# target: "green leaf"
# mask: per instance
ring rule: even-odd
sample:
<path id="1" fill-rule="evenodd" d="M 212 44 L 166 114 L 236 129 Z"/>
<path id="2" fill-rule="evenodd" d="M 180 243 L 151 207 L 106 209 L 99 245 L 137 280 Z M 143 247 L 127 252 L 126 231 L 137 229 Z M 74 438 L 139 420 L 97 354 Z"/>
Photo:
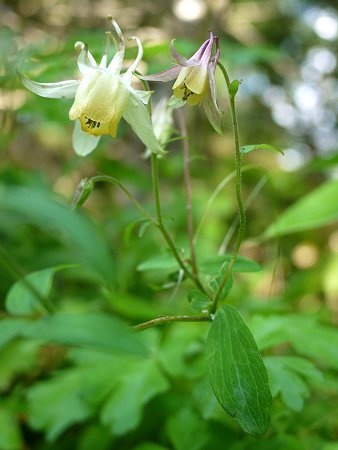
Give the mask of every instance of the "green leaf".
<path id="1" fill-rule="evenodd" d="M 138 235 L 140 239 L 141 238 L 142 238 L 144 234 L 150 225 L 153 225 L 153 222 L 151 220 L 147 219 L 148 220 L 144 220 L 144 221 L 141 225 L 139 229 Z"/>
<path id="2" fill-rule="evenodd" d="M 146 359 L 133 355 L 122 355 L 105 353 L 86 349 L 76 349 L 71 352 L 71 358 L 77 366 L 57 372 L 52 379 L 35 384 L 28 392 L 29 412 L 30 423 L 35 428 L 46 431 L 49 440 L 54 440 L 65 430 L 76 423 L 84 421 L 95 414 L 100 416 L 101 421 L 112 430 L 114 434 L 121 435 L 135 428 L 141 422 L 144 405 L 157 395 L 167 390 L 169 386 L 168 382 L 156 364 L 154 360 Z"/>
<path id="3" fill-rule="evenodd" d="M 338 220 L 338 210 L 337 206 L 338 190 L 338 180 L 332 180 L 325 183 L 295 203 L 280 215 L 275 222 L 270 225 L 262 237 L 267 239 L 285 235 L 297 232 L 316 228 L 330 224 Z"/>
<path id="4" fill-rule="evenodd" d="M 54 440 L 65 430 L 76 423 L 83 422 L 93 415 L 97 415 L 102 404 L 123 378 L 126 372 L 131 366 L 136 373 L 137 364 L 140 360 L 139 356 L 122 354 L 113 354 L 96 350 L 82 349 L 75 349 L 70 352 L 70 357 L 76 367 L 68 367 L 55 373 L 53 377 L 47 380 L 38 382 L 28 389 L 28 413 L 29 421 L 32 427 L 46 432 L 48 440 Z"/>
<path id="5" fill-rule="evenodd" d="M 138 218 L 137 218 L 127 225 L 124 232 L 124 238 L 127 244 L 129 244 L 130 243 L 132 234 L 137 226 L 139 225 L 138 236 L 139 238 L 143 237 L 144 234 L 148 228 L 152 223 L 150 219 Z"/>
<path id="6" fill-rule="evenodd" d="M 112 443 L 114 439 L 108 429 L 102 425 L 94 421 L 88 423 L 82 428 L 81 433 L 75 448 L 78 450 L 91 450 L 95 449 L 104 450 L 112 450 Z"/>
<path id="7" fill-rule="evenodd" d="M 206 365 L 204 347 L 202 337 L 208 329 L 209 323 L 191 323 L 188 328 L 184 323 L 173 323 L 170 327 L 163 338 L 159 349 L 157 353 L 161 366 L 171 377 L 182 377 L 190 379 L 195 379 L 205 375 L 206 371 Z"/>
<path id="8" fill-rule="evenodd" d="M 27 323 L 27 321 L 23 319 L 14 319 L 10 318 L 8 319 L 4 319 L 0 320 L 0 348 L 4 346 L 9 342 L 18 336 L 19 336 L 23 328 Z"/>
<path id="9" fill-rule="evenodd" d="M 252 321 L 252 327 L 254 335 L 261 350 L 285 343 L 290 344 L 294 349 L 298 353 L 320 361 L 333 368 L 338 369 L 338 348 L 336 343 L 338 342 L 338 330 L 333 327 L 321 324 L 316 316 L 310 316 L 298 314 L 291 314 L 283 316 L 255 316 Z"/>
<path id="10" fill-rule="evenodd" d="M 230 273 L 220 295 L 219 300 L 220 301 L 224 300 L 229 294 L 232 288 L 233 284 L 233 275 L 234 274 Z M 219 275 L 214 278 L 208 283 L 209 288 L 213 291 L 214 294 L 216 294 L 220 286 L 220 285 L 223 281 L 223 275 Z"/>
<path id="11" fill-rule="evenodd" d="M 328 443 L 326 443 L 322 448 L 322 450 L 338 450 L 338 443 L 330 442 Z"/>
<path id="12" fill-rule="evenodd" d="M 170 450 L 166 447 L 164 447 L 158 444 L 153 443 L 149 442 L 145 442 L 137 446 L 138 447 L 133 447 L 133 449 L 131 450 Z"/>
<path id="13" fill-rule="evenodd" d="M 47 316 L 27 324 L 23 329 L 21 334 L 26 337 L 47 342 L 53 342 L 73 346 L 84 346 L 109 351 L 116 351 L 145 355 L 145 348 L 135 333 L 134 333 L 120 321 L 114 317 L 106 315 L 102 313 L 88 313 L 86 314 L 76 315 L 58 314 Z"/>
<path id="14" fill-rule="evenodd" d="M 209 435 L 207 423 L 189 408 L 181 410 L 173 416 L 169 418 L 167 425 L 167 431 L 170 439 L 173 444 L 175 450 L 198 450 L 204 448 L 209 439 Z"/>
<path id="15" fill-rule="evenodd" d="M 239 87 L 241 83 L 242 82 L 236 79 L 230 83 L 229 90 L 229 94 L 233 97 L 235 97 L 238 91 Z"/>
<path id="16" fill-rule="evenodd" d="M 268 144 L 257 144 L 253 145 L 248 145 L 240 147 L 240 151 L 242 155 L 246 154 L 252 151 L 259 149 L 270 150 L 278 152 L 282 154 L 284 154 L 283 151 L 282 151 L 276 147 Z"/>
<path id="17" fill-rule="evenodd" d="M 54 237 L 58 237 L 67 243 L 71 249 L 71 262 L 80 262 L 83 266 L 92 268 L 109 287 L 113 287 L 116 283 L 117 277 L 116 265 L 109 248 L 106 242 L 94 224 L 79 211 L 72 211 L 69 206 L 55 200 L 50 193 L 35 188 L 25 187 L 9 187 L 0 189 L 0 208 L 3 214 L 5 210 L 18 214 L 24 222 L 36 225 L 45 231 L 51 232 Z"/>
<path id="18" fill-rule="evenodd" d="M 1 371 L 0 372 L 0 391 L 2 392 L 8 388 L 13 380 L 19 375 L 27 373 L 28 374 L 34 373 L 39 368 L 38 359 L 40 347 L 38 343 L 25 340 L 17 340 L 11 342 L 0 350 Z"/>
<path id="19" fill-rule="evenodd" d="M 109 303 L 116 314 L 121 317 L 125 317 L 131 320 L 144 321 L 152 319 L 155 316 L 165 315 L 167 312 L 166 306 L 158 302 L 150 302 L 148 298 L 134 296 L 128 293 L 124 292 L 119 292 L 119 294 L 117 295 L 110 296 Z"/>
<path id="20" fill-rule="evenodd" d="M 93 369 L 89 371 L 81 369 L 69 370 L 48 381 L 37 383 L 28 390 L 28 411 L 29 423 L 34 429 L 45 430 L 47 434 L 47 440 L 52 441 L 56 439 L 60 434 L 70 426 L 76 423 L 82 422 L 87 419 L 93 412 L 93 405 L 89 405 L 86 399 L 86 394 L 91 387 L 93 376 L 97 377 L 97 380 L 102 381 L 98 375 L 98 371 Z"/>
<path id="21" fill-rule="evenodd" d="M 18 418 L 11 410 L 11 408 L 4 404 L 1 404 L 0 409 L 0 448 L 3 450 L 18 450 L 23 448 L 22 438 Z"/>
<path id="22" fill-rule="evenodd" d="M 290 356 L 274 356 L 263 358 L 268 371 L 271 391 L 274 398 L 280 392 L 283 401 L 289 408 L 295 411 L 300 411 L 304 405 L 304 400 L 309 394 L 309 389 L 303 379 L 304 378 L 318 380 L 322 380 L 322 373 L 311 363 L 303 358 Z"/>
<path id="23" fill-rule="evenodd" d="M 159 255 L 151 258 L 143 262 L 137 266 L 137 270 L 142 271 L 148 271 L 152 270 L 156 271 L 160 270 L 161 271 L 173 272 L 179 269 L 179 265 L 173 255 L 169 253 Z"/>
<path id="24" fill-rule="evenodd" d="M 200 271 L 209 275 L 214 275 L 219 274 L 223 264 L 231 261 L 232 255 L 230 254 L 226 254 L 224 255 L 219 255 L 210 257 L 201 262 L 200 267 Z M 236 260 L 232 269 L 235 272 L 256 272 L 261 270 L 261 266 L 255 261 L 245 257 L 237 256 Z"/>
<path id="25" fill-rule="evenodd" d="M 197 312 L 206 312 L 208 311 L 208 307 L 211 305 L 211 301 L 209 297 L 200 291 L 193 289 L 188 292 L 188 300 L 192 309 L 193 310 Z"/>
<path id="26" fill-rule="evenodd" d="M 5 305 L 6 309 L 10 314 L 17 315 L 32 315 L 30 314 L 45 312 L 46 308 L 50 309 L 50 304 L 48 298 L 50 293 L 55 272 L 69 266 L 57 266 L 54 267 L 31 273 L 26 276 L 21 280 L 17 281 L 10 289 L 5 299 Z"/>
<path id="27" fill-rule="evenodd" d="M 124 372 L 122 377 L 119 381 L 117 388 L 111 394 L 108 398 L 103 408 L 101 415 L 101 419 L 104 424 L 109 426 L 113 433 L 117 435 L 122 435 L 138 426 L 142 417 L 142 410 L 144 405 L 155 396 L 167 390 L 169 385 L 166 379 L 157 367 L 152 360 L 140 360 Z"/>
<path id="28" fill-rule="evenodd" d="M 271 396 L 266 369 L 256 343 L 250 331 L 244 322 L 239 312 L 233 306 L 225 305 L 218 309 L 210 329 L 207 342 L 207 355 L 211 384 L 216 397 L 223 408 L 232 416 L 236 418 L 243 429 L 249 433 L 256 436 L 264 434 L 267 430 L 270 420 Z"/>

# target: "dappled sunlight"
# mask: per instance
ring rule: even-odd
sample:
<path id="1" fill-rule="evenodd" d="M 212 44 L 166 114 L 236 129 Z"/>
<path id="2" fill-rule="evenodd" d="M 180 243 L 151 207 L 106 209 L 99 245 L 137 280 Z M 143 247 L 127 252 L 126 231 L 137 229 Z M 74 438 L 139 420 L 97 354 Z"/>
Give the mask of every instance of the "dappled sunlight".
<path id="1" fill-rule="evenodd" d="M 206 3 L 202 0 L 176 0 L 173 5 L 173 11 L 176 17 L 182 21 L 191 22 L 199 20 L 203 18 L 207 12 L 207 8 Z"/>

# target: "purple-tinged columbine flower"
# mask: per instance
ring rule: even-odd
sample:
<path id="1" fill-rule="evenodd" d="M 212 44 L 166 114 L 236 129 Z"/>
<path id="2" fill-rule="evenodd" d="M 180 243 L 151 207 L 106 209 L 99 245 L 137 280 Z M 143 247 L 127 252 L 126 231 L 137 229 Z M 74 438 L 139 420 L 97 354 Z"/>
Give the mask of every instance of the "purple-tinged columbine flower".
<path id="1" fill-rule="evenodd" d="M 129 38 L 136 41 L 138 46 L 138 54 L 135 60 L 130 66 L 125 73 L 121 74 L 122 65 L 125 51 L 125 41 L 119 26 L 113 19 L 109 17 L 116 35 L 118 46 L 116 53 L 108 65 L 108 53 L 110 40 L 116 41 L 110 32 L 106 32 L 106 48 L 100 63 L 98 65 L 89 51 L 87 45 L 81 42 L 76 42 L 75 47 L 79 54 L 77 62 L 79 70 L 82 76 L 81 80 L 69 80 L 56 83 L 39 83 L 31 80 L 19 73 L 17 73 L 22 83 L 31 91 L 43 97 L 54 98 L 74 98 L 74 102 L 69 112 L 70 120 L 76 120 L 73 136 L 73 145 L 76 153 L 83 156 L 94 150 L 98 143 L 101 135 L 109 134 L 115 137 L 118 125 L 122 117 L 129 123 L 140 139 L 153 154 L 165 154 L 153 131 L 151 119 L 146 106 L 152 92 L 136 90 L 131 85 L 133 73 L 136 69 L 143 56 L 143 48 L 138 38 L 134 37 Z"/>
<path id="2" fill-rule="evenodd" d="M 202 105 L 207 116 L 210 122 L 217 132 L 222 133 L 222 118 L 224 113 L 219 110 L 216 94 L 215 71 L 220 54 L 220 50 L 218 38 L 210 30 L 210 36 L 190 59 L 186 59 L 176 51 L 172 41 L 170 45 L 171 53 L 173 60 L 178 64 L 173 67 L 157 74 L 142 77 L 143 79 L 151 81 L 168 81 L 176 79 L 173 86 L 173 95 L 178 99 L 190 105 Z M 212 52 L 215 45 L 215 53 Z"/>

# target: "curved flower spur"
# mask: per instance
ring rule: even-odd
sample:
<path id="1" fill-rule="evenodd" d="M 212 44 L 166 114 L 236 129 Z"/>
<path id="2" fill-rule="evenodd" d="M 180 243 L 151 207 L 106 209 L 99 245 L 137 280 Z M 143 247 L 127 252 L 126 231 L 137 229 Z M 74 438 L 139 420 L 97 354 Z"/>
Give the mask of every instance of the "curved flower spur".
<path id="1" fill-rule="evenodd" d="M 154 134 L 151 119 L 146 106 L 151 95 L 150 91 L 135 90 L 131 85 L 133 74 L 141 60 L 143 55 L 143 50 L 140 40 L 136 37 L 128 38 L 136 41 L 138 48 L 138 53 L 136 58 L 125 73 L 121 74 L 125 50 L 125 40 L 117 23 L 110 16 L 108 17 L 117 36 L 113 36 L 112 32 L 106 32 L 106 49 L 98 65 L 85 43 L 79 42 L 75 43 L 75 48 L 79 53 L 77 62 L 79 70 L 82 76 L 81 80 L 69 80 L 56 83 L 41 83 L 33 81 L 18 72 L 18 76 L 25 87 L 40 96 L 51 98 L 74 98 L 74 102 L 69 112 L 69 119 L 76 120 L 73 135 L 73 148 L 78 155 L 85 156 L 95 149 L 101 136 L 107 134 L 115 137 L 121 116 L 127 121 L 143 143 L 152 153 L 159 154 L 165 153 Z M 117 43 L 117 51 L 108 65 L 108 58 L 111 42 Z"/>
<path id="2" fill-rule="evenodd" d="M 173 93 L 174 97 L 190 105 L 197 105 L 201 104 L 206 114 L 209 121 L 217 132 L 223 133 L 223 125 L 222 120 L 224 116 L 224 112 L 219 109 L 216 92 L 215 73 L 220 54 L 220 50 L 218 37 L 209 30 L 209 37 L 191 58 L 187 59 L 178 53 L 175 49 L 172 41 L 170 45 L 170 49 L 173 60 L 178 64 L 162 72 L 140 78 L 150 81 L 162 81 L 164 82 L 176 79 L 173 88 Z M 214 55 L 213 53 L 214 44 L 216 50 Z"/>

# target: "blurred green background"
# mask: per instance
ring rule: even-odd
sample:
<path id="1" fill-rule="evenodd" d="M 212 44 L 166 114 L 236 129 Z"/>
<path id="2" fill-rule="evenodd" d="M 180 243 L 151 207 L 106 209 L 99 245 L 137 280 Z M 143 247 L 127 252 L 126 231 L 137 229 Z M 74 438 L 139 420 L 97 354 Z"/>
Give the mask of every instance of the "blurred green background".
<path id="1" fill-rule="evenodd" d="M 210 403 L 203 401 L 205 376 L 202 353 L 207 325 L 178 325 L 144 333 L 146 345 L 158 358 L 167 379 L 151 366 L 112 358 L 107 364 L 119 380 L 126 372 L 132 381 L 135 370 L 147 375 L 144 385 L 156 387 L 138 396 L 123 385 L 110 413 L 100 413 L 101 394 L 83 403 L 62 401 L 56 384 L 72 389 L 94 376 L 91 367 L 106 367 L 104 358 L 84 350 L 68 350 L 56 339 L 57 344 L 40 343 L 29 333 L 16 340 L 4 341 L 0 356 L 0 450 L 33 449 L 132 449 L 145 450 L 176 449 L 301 449 L 336 450 L 338 437 L 337 402 L 338 245 L 337 120 L 338 91 L 337 70 L 338 13 L 335 1 L 280 0 L 252 1 L 211 0 L 143 1 L 1 0 L 0 5 L 0 282 L 2 327 L 14 315 L 16 320 L 26 314 L 8 300 L 9 289 L 23 274 L 59 267 L 41 278 L 47 285 L 54 278 L 52 290 L 45 288 L 58 310 L 65 313 L 102 313 L 133 324 L 164 314 L 192 313 L 186 297 L 187 285 L 177 286 L 177 273 L 168 269 L 166 247 L 158 232 L 150 226 L 140 238 L 139 214 L 118 188 L 100 182 L 78 214 L 70 211 L 70 203 L 80 179 L 104 173 L 121 180 L 149 212 L 153 213 L 149 161 L 141 157 L 145 149 L 122 119 L 116 140 L 105 136 L 92 154 L 85 158 L 77 157 L 71 147 L 72 124 L 67 117 L 71 101 L 40 98 L 25 89 L 16 78 L 16 69 L 37 81 L 54 82 L 78 77 L 74 42 L 83 40 L 98 60 L 104 50 L 104 31 L 109 30 L 108 15 L 112 15 L 126 36 L 137 35 L 145 46 L 141 72 L 154 73 L 172 65 L 168 43 L 175 38 L 175 47 L 189 58 L 212 30 L 220 38 L 221 58 L 231 77 L 241 80 L 237 101 L 241 145 L 266 143 L 282 149 L 284 155 L 264 150 L 253 151 L 244 158 L 243 191 L 247 203 L 248 227 L 240 254 L 255 260 L 263 267 L 259 273 L 238 274 L 229 300 L 241 309 L 266 355 L 306 356 L 312 364 L 287 377 L 285 368 L 278 370 L 285 387 L 277 389 L 270 435 L 256 441 L 244 435 Z M 192 160 L 193 213 L 197 228 L 213 192 L 235 168 L 230 117 L 228 109 L 228 130 L 223 137 L 215 134 L 200 108 L 185 107 Z M 187 250 L 186 225 L 181 142 L 168 144 L 169 154 L 160 162 L 160 183 L 164 217 L 178 247 Z M 214 255 L 232 245 L 228 233 L 237 217 L 233 180 L 223 188 L 209 205 L 197 239 L 197 256 Z M 171 96 L 170 83 L 154 83 L 154 104 L 164 95 Z M 158 270 L 141 271 L 136 268 L 147 259 L 161 255 Z M 118 411 L 134 396 L 141 409 L 123 414 L 120 424 Z M 136 56 L 135 44 L 127 44 L 127 61 Z M 319 382 L 316 366 L 325 374 L 325 382 Z M 28 308 L 30 319 L 40 313 Z M 49 382 L 56 390 L 43 391 Z M 296 405 L 285 398 L 301 399 Z M 69 410 L 77 411 L 71 419 L 67 415 Z M 284 391 L 284 403 L 277 394 Z"/>

